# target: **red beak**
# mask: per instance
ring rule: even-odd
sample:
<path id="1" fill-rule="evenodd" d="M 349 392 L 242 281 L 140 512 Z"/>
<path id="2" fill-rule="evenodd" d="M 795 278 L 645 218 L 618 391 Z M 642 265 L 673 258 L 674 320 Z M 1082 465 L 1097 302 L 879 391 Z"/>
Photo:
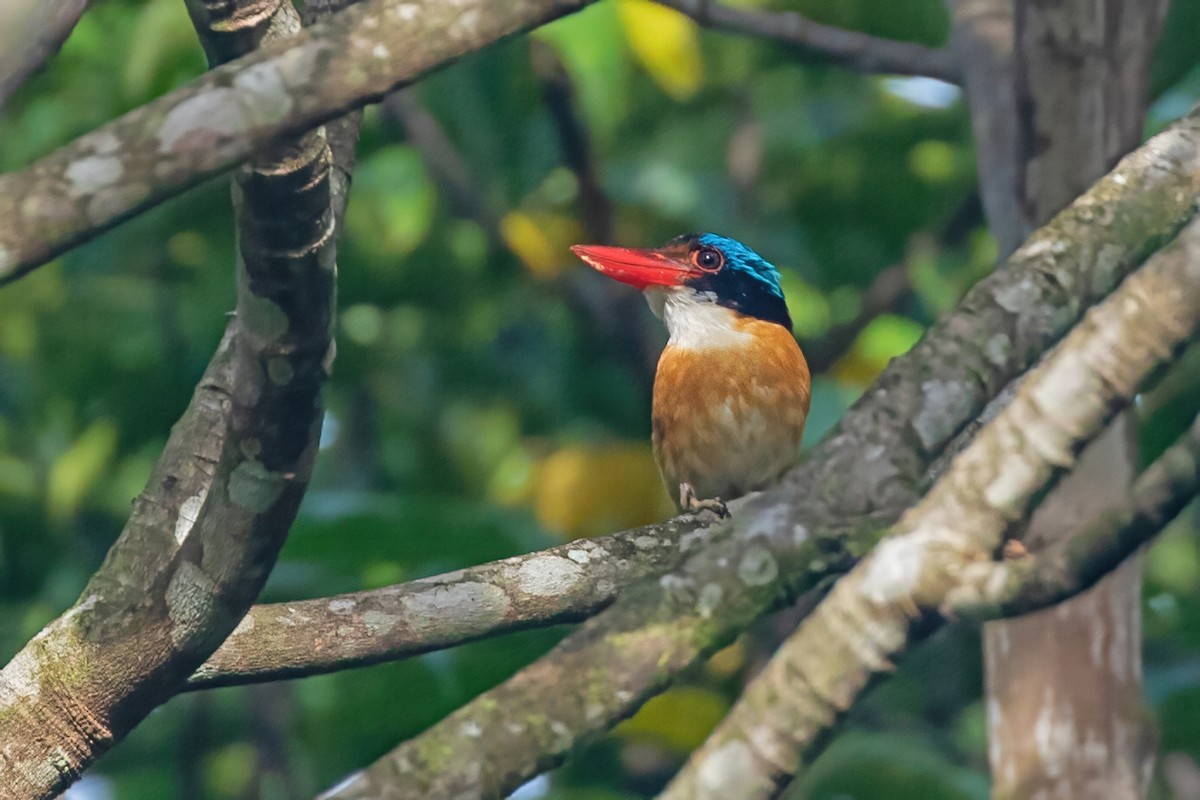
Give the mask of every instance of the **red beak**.
<path id="1" fill-rule="evenodd" d="M 689 265 L 654 249 L 635 249 L 594 245 L 575 245 L 570 248 L 580 259 L 601 273 L 641 290 L 651 286 L 672 286 L 681 284 L 694 270 Z"/>

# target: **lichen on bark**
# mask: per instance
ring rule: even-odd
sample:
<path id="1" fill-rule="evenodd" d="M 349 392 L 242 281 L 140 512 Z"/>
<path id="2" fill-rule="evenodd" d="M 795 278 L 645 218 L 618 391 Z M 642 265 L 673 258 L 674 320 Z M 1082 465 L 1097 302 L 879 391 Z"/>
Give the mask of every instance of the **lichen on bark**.
<path id="1" fill-rule="evenodd" d="M 1177 240 L 1122 283 L 1114 295 L 1094 308 L 1046 360 L 1026 376 L 1011 403 L 985 426 L 920 502 L 904 514 L 887 538 L 842 579 L 818 607 L 783 644 L 703 746 L 695 752 L 661 797 L 665 800 L 724 798 L 728 786 L 738 786 L 739 798 L 777 797 L 819 745 L 819 736 L 836 722 L 871 681 L 891 671 L 896 657 L 961 604 L 982 611 L 985 599 L 1019 613 L 1021 590 L 1003 564 L 999 545 L 1055 477 L 1070 469 L 1084 443 L 1099 433 L 1157 366 L 1165 362 L 1200 330 L 1200 222 L 1192 222 Z M 1178 468 L 1177 490 L 1196 485 L 1195 458 Z M 1121 559 L 1091 557 L 1091 579 L 1099 578 L 1098 564 L 1115 567 Z M 1114 534 L 1105 544 L 1104 551 L 1131 553 Z M 1041 574 L 1030 568 L 1018 574 L 1029 580 Z M 1182 509 L 1182 497 L 1162 508 Z M 1045 593 L 1030 593 L 1025 601 L 1048 597 Z M 1170 476 L 1150 476 L 1164 484 Z"/>
<path id="2" fill-rule="evenodd" d="M 35 698 L 26 692 L 0 715 L 0 797 L 47 798 L 69 785 L 86 766 L 154 708 L 182 688 L 186 679 L 232 630 L 261 589 L 304 493 L 316 451 L 321 416 L 320 390 L 328 371 L 334 280 L 333 221 L 341 200 L 333 195 L 329 153 L 320 132 L 303 135 L 298 144 L 279 144 L 238 175 L 238 307 L 188 410 L 174 431 L 122 534 L 74 607 L 34 639 L 0 675 L 0 685 L 26 685 L 26 664 L 36 663 L 40 688 Z M 121 178 L 121 171 L 91 166 L 81 174 L 76 163 L 75 183 Z"/>
<path id="3" fill-rule="evenodd" d="M 517 0 L 497 5 L 484 0 L 463 0 L 453 4 L 399 0 L 364 0 L 289 39 L 273 42 L 85 135 L 21 171 L 0 176 L 0 282 L 13 279 L 133 215 L 239 163 L 279 138 L 298 134 L 382 97 L 389 91 L 455 59 L 510 34 L 578 10 L 591 0 Z M 96 187 L 93 179 L 78 180 L 79 162 L 100 157 L 109 158 L 112 181 Z M 228 55 L 229 38 L 223 38 L 215 51 Z"/>
<path id="4" fill-rule="evenodd" d="M 1097 301 L 1193 216 L 1200 187 L 1199 119 L 1188 116 L 1118 164 L 1114 171 L 1037 233 L 1002 268 L 972 289 L 953 314 L 931 329 L 913 350 L 893 363 L 806 462 L 787 475 L 781 485 L 749 501 L 733 520 L 714 531 L 714 543 L 659 579 L 635 585 L 539 661 L 408 743 L 403 744 L 326 797 L 335 798 L 454 796 L 508 792 L 536 772 L 558 762 L 574 743 L 598 734 L 632 712 L 678 672 L 731 639 L 755 617 L 829 576 L 846 570 L 866 546 L 925 491 L 927 471 L 951 435 L 969 423 L 1004 385 L 1025 370 L 1079 318 L 1083 308 Z M 912 423 L 928 406 L 921 386 L 930 379 L 960 385 L 954 402 L 939 405 L 949 423 L 923 442 Z M 757 586 L 738 579 L 736 569 L 751 548 L 762 548 L 778 565 L 778 578 Z M 503 726 L 523 708 L 551 708 L 543 727 L 505 734 Z M 449 748 L 458 754 L 452 769 L 433 774 L 418 756 L 429 749 Z M 718 585 L 724 597 L 717 610 L 697 611 L 698 594 Z M 985 343 L 1000 333 L 1015 344 L 1005 359 Z M 483 736 L 463 736 L 462 725 L 469 720 L 481 725 Z M 1029 300 L 1015 304 L 1003 299 L 1017 285 Z M 552 699 L 543 690 L 549 681 L 559 688 Z"/>
<path id="5" fill-rule="evenodd" d="M 390 587 L 327 598 L 254 606 L 231 636 L 190 679 L 188 689 L 298 677 L 401 658 L 523 628 L 582 621 L 611 602 L 623 588 L 644 577 L 657 575 L 678 563 L 685 553 L 708 542 L 707 519 L 683 519 L 614 534 L 594 540 L 578 540 L 542 551 Z M 548 557 L 577 567 L 556 580 L 547 594 L 545 582 L 528 583 L 528 564 Z"/>

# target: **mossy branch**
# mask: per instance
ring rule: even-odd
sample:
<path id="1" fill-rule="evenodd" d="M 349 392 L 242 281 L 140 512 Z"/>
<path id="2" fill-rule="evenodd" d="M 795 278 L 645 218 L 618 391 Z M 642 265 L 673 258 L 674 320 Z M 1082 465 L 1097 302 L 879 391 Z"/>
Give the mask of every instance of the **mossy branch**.
<path id="1" fill-rule="evenodd" d="M 872 680 L 891 672 L 896 657 L 958 608 L 1023 613 L 1075 593 L 1117 565 L 1143 539 L 1180 510 L 1196 488 L 1196 441 L 1186 442 L 1153 467 L 1142 480 L 1119 528 L 1099 523 L 1072 546 L 1046 556 L 1029 557 L 1027 565 L 997 563 L 1004 537 L 1029 513 L 1037 497 L 1074 463 L 1081 448 L 1130 402 L 1141 383 L 1200 330 L 1200 222 L 1192 222 L 1172 245 L 1156 254 L 1081 322 L 1052 354 L 1023 380 L 1011 403 L 978 433 L 922 501 L 906 513 L 887 538 L 842 579 L 779 649 L 719 726 L 660 797 L 665 799 L 774 798 L 792 780 L 825 731 L 843 715 Z"/>
<path id="2" fill-rule="evenodd" d="M 70 784 L 87 766 L 160 703 L 182 689 L 187 678 L 227 636 L 256 597 L 272 566 L 306 488 L 316 451 L 321 418 L 320 389 L 329 371 L 334 287 L 334 220 L 344 201 L 344 183 L 336 184 L 323 134 L 315 132 L 276 147 L 239 174 L 235 189 L 239 233 L 238 298 L 236 313 L 191 405 L 174 431 L 123 532 L 73 608 L 41 632 L 0 673 L 0 741 L 7 743 L 0 764 L 0 798 L 49 798 Z M 277 36 L 297 29 L 295 11 L 279 10 L 289 24 L 272 29 Z"/>
<path id="3" fill-rule="evenodd" d="M 317 599 L 253 606 L 231 636 L 189 680 L 189 689 L 292 678 L 394 660 L 518 630 L 581 621 L 608 605 L 624 589 L 639 579 L 660 574 L 709 541 L 705 519 L 682 518 L 594 539 L 579 540 L 544 550 L 390 587 Z"/>
<path id="4" fill-rule="evenodd" d="M 329 792 L 326 798 L 488 796 L 502 794 L 557 762 L 575 745 L 612 727 L 689 665 L 728 642 L 753 619 L 864 556 L 877 535 L 924 495 L 931 461 L 1004 385 L 1026 370 L 1096 302 L 1194 216 L 1200 186 L 1200 126 L 1192 115 L 1140 148 L 1015 252 L 1006 265 L 974 287 L 955 310 L 905 356 L 895 360 L 807 461 L 713 532 L 714 543 L 659 579 L 636 584 L 540 660 Z"/>
<path id="5" fill-rule="evenodd" d="M 470 0 L 450 4 L 433 0 L 365 0 L 284 41 L 275 42 L 211 71 L 190 84 L 114 120 L 18 172 L 0 176 L 0 282 L 13 279 L 133 215 L 243 161 L 272 142 L 298 134 L 376 100 L 393 89 L 503 37 L 578 10 L 591 0 L 514 0 L 504 3 Z"/>

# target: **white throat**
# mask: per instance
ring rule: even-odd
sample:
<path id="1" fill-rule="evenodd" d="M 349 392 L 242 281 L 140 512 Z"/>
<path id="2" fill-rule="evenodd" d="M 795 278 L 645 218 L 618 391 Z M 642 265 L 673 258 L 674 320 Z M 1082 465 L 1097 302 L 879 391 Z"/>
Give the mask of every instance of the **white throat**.
<path id="1" fill-rule="evenodd" d="M 717 304 L 711 294 L 698 292 L 688 289 L 662 289 L 653 286 L 644 292 L 653 313 L 664 321 L 669 333 L 669 344 L 676 348 L 697 350 L 734 347 L 748 344 L 752 338 L 751 334 L 737 329 L 735 312 Z"/>

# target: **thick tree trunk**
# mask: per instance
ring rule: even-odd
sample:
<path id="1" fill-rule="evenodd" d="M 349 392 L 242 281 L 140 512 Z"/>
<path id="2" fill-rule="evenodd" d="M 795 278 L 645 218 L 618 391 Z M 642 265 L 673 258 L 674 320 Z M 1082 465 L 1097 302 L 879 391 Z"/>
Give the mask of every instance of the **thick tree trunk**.
<path id="1" fill-rule="evenodd" d="M 1043 612 L 985 625 L 985 667 L 990 761 L 995 799 L 1040 797 L 1049 800 L 1144 798 L 1154 760 L 1153 734 L 1141 707 L 1141 559 L 1132 559 L 1086 593 Z M 1068 532 L 1119 497 L 1133 477 L 1132 423 L 1128 414 L 1120 418 L 1084 452 L 1078 468 L 1035 513 L 1027 539 L 1036 548 Z"/>
<path id="2" fill-rule="evenodd" d="M 984 90 L 985 75 L 967 83 L 975 130 L 980 133 L 982 192 L 989 210 L 992 229 L 1004 249 L 1050 218 L 1139 143 L 1142 134 L 1148 64 L 1168 2 L 1164 0 L 1017 0 L 1008 42 L 1004 36 L 1006 0 L 972 0 L 955 9 L 958 50 L 983 40 L 990 44 L 992 75 L 1002 79 Z M 1141 710 L 1141 665 L 1140 562 L 1132 561 L 1085 595 L 1049 611 L 985 627 L 985 687 L 989 724 L 989 754 L 995 798 L 1144 798 L 1153 760 L 1151 737 Z M 1033 552 L 1068 534 L 1123 493 L 1136 467 L 1130 419 L 1124 416 L 1084 452 L 1078 469 L 1064 480 L 1033 517 L 1024 541 Z"/>

